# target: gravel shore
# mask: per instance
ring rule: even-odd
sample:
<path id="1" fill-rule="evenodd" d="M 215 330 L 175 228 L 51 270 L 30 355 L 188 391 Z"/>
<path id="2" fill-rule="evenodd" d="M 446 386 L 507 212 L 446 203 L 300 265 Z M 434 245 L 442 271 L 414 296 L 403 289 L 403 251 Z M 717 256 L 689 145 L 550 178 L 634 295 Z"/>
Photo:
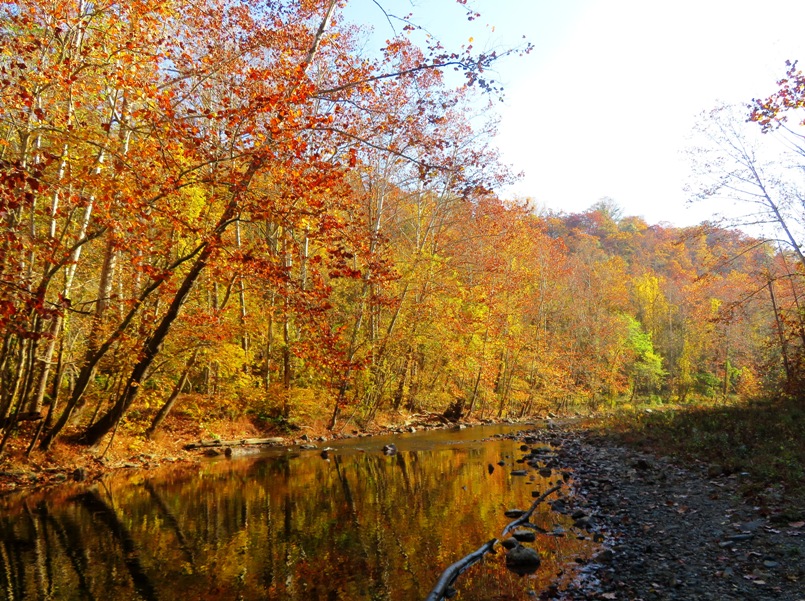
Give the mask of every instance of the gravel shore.
<path id="1" fill-rule="evenodd" d="M 712 465 L 680 465 L 669 459 L 621 446 L 610 438 L 554 426 L 528 435 L 557 448 L 557 468 L 572 472 L 577 504 L 591 516 L 591 529 L 604 536 L 605 549 L 582 570 L 582 575 L 568 591 L 549 590 L 542 593 L 542 599 L 588 600 L 595 599 L 646 601 L 669 600 L 757 601 L 762 600 L 805 601 L 805 516 L 776 497 L 776 490 L 767 491 L 770 504 L 753 505 L 738 494 L 741 475 L 716 475 Z"/>

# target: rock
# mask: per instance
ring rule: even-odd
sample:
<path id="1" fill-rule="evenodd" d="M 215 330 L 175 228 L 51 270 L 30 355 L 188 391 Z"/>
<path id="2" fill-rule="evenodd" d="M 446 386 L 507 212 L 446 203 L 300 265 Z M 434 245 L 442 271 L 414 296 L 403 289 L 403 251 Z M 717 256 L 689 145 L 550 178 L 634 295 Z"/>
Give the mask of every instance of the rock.
<path id="1" fill-rule="evenodd" d="M 765 525 L 766 525 L 766 519 L 761 518 L 743 524 L 741 527 L 741 530 L 749 532 L 754 532 Z"/>
<path id="2" fill-rule="evenodd" d="M 588 529 L 590 525 L 591 519 L 589 516 L 584 516 L 575 520 L 573 526 L 579 529 Z"/>
<path id="3" fill-rule="evenodd" d="M 501 546 L 508 550 L 512 549 L 518 546 L 520 544 L 519 543 L 516 538 L 510 537 L 500 542 Z"/>
<path id="4" fill-rule="evenodd" d="M 495 469 L 494 465 L 490 464 L 488 464 L 488 468 L 487 469 L 489 474 L 491 474 L 493 473 Z"/>
<path id="5" fill-rule="evenodd" d="M 304 444 L 300 445 L 300 449 L 305 450 L 314 450 L 318 448 L 317 445 L 310 443 L 312 444 Z"/>
<path id="6" fill-rule="evenodd" d="M 82 468 L 79 467 L 74 470 L 72 474 L 72 479 L 77 482 L 85 481 L 86 477 L 86 471 Z"/>
<path id="7" fill-rule="evenodd" d="M 538 474 L 539 472 L 539 475 L 546 478 L 551 476 L 553 471 L 549 468 L 545 467 L 540 469 L 539 468 Z"/>
<path id="8" fill-rule="evenodd" d="M 504 466 L 506 465 L 505 461 L 501 460 L 497 462 L 498 467 L 499 466 Z"/>
<path id="9" fill-rule="evenodd" d="M 504 512 L 504 517 L 515 519 L 525 515 L 526 511 L 519 509 L 509 509 Z"/>
<path id="10" fill-rule="evenodd" d="M 513 538 L 520 542 L 532 542 L 536 540 L 536 534 L 534 531 L 526 529 L 516 529 L 513 534 Z"/>
<path id="11" fill-rule="evenodd" d="M 651 469 L 651 465 L 646 459 L 640 458 L 635 461 L 633 465 L 636 469 L 644 471 Z"/>
<path id="12" fill-rule="evenodd" d="M 518 545 L 508 550 L 506 554 L 506 566 L 509 570 L 521 575 L 534 573 L 539 568 L 541 561 L 539 554 L 532 548 L 523 546 L 518 543 Z"/>
<path id="13" fill-rule="evenodd" d="M 532 548 L 518 544 L 518 545 L 511 549 L 509 549 L 506 555 L 506 563 L 510 566 L 532 566 L 536 569 L 541 564 L 541 560 L 537 551 Z"/>
<path id="14" fill-rule="evenodd" d="M 397 449 L 395 444 L 393 443 L 389 443 L 391 444 L 384 445 L 382 449 L 382 452 L 386 455 L 394 455 L 397 453 Z"/>
<path id="15" fill-rule="evenodd" d="M 260 454 L 263 449 L 258 446 L 239 446 L 237 447 L 227 447 L 225 450 L 225 454 L 227 458 L 236 457 L 242 457 L 244 456 Z"/>
<path id="16" fill-rule="evenodd" d="M 514 476 L 523 476 L 527 475 L 527 471 L 523 469 L 518 469 L 516 470 L 512 470 L 511 475 Z"/>
<path id="17" fill-rule="evenodd" d="M 610 549 L 604 549 L 593 557 L 593 560 L 598 563 L 607 564 L 612 562 L 614 558 L 614 552 Z"/>

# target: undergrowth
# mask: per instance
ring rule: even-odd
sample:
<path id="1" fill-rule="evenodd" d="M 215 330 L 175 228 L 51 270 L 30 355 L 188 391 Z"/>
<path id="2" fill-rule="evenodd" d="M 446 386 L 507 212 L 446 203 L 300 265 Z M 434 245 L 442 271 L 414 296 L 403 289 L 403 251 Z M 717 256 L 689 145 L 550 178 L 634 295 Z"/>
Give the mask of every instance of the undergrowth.
<path id="1" fill-rule="evenodd" d="M 711 464 L 711 471 L 727 474 L 743 474 L 744 490 L 749 495 L 770 487 L 783 486 L 787 497 L 805 501 L 805 401 L 793 398 L 781 398 L 772 400 L 749 401 L 728 405 L 708 405 L 682 406 L 665 410 L 632 409 L 613 413 L 602 419 L 594 428 L 616 436 L 624 442 L 649 448 L 657 453 L 676 456 L 688 460 L 698 460 Z"/>

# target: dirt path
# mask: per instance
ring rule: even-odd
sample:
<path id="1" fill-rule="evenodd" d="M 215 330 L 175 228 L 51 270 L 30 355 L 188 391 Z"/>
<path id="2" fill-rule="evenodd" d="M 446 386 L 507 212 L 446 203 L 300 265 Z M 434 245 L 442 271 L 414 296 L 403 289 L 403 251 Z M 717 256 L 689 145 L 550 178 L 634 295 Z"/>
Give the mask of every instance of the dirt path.
<path id="1" fill-rule="evenodd" d="M 712 476 L 705 465 L 680 466 L 670 460 L 620 446 L 610 439 L 581 432 L 555 428 L 535 432 L 537 438 L 558 447 L 558 468 L 572 470 L 579 504 L 593 516 L 591 529 L 605 534 L 606 548 L 594 562 L 585 567 L 580 581 L 569 591 L 545 591 L 542 599 L 695 600 L 764 600 L 805 601 L 805 516 L 786 508 L 784 503 L 766 506 L 751 506 L 738 494 L 739 476 Z"/>

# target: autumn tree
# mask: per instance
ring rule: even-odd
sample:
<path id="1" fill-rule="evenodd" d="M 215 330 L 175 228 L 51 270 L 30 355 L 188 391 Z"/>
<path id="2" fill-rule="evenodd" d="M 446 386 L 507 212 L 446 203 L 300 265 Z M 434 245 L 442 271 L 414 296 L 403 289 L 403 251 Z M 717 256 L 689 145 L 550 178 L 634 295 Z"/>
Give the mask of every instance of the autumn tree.
<path id="1" fill-rule="evenodd" d="M 382 195 L 363 194 L 354 175 L 372 164 L 371 153 L 410 165 L 410 181 L 426 186 L 443 178 L 450 194 L 462 199 L 488 187 L 490 170 L 477 169 L 475 150 L 439 133 L 457 96 L 445 89 L 439 72 L 448 67 L 466 74 L 466 86 L 496 89 L 482 71 L 499 55 L 445 51 L 437 42 L 419 47 L 409 39 L 410 26 L 388 43 L 378 57 L 360 57 L 354 30 L 339 23 L 338 3 L 267 0 L 246 6 L 226 0 L 117 3 L 40 3 L 2 3 L 4 34 L 0 55 L 5 80 L 0 105 L 2 145 L 2 214 L 6 227 L 2 242 L 2 418 L 38 417 L 49 390 L 50 416 L 41 446 L 48 447 L 79 410 L 100 376 L 103 382 L 91 421 L 81 438 L 94 445 L 121 420 L 159 364 L 155 363 L 186 306 L 215 317 L 233 299 L 244 369 L 249 371 L 256 314 L 269 318 L 268 340 L 280 326 L 282 378 L 286 390 L 293 385 L 295 364 L 306 360 L 329 369 L 340 392 L 375 353 L 381 316 L 388 302 L 382 284 L 393 276 L 384 248 Z M 57 409 L 65 348 L 77 366 L 64 407 Z M 348 312 L 338 319 L 328 298 L 339 289 L 351 289 Z M 269 382 L 274 349 L 270 341 L 261 351 L 264 382 Z M 65 347 L 65 323 L 70 318 L 78 343 Z M 339 392 L 333 421 L 345 396 Z M 371 345 L 363 346 L 367 329 Z"/>

